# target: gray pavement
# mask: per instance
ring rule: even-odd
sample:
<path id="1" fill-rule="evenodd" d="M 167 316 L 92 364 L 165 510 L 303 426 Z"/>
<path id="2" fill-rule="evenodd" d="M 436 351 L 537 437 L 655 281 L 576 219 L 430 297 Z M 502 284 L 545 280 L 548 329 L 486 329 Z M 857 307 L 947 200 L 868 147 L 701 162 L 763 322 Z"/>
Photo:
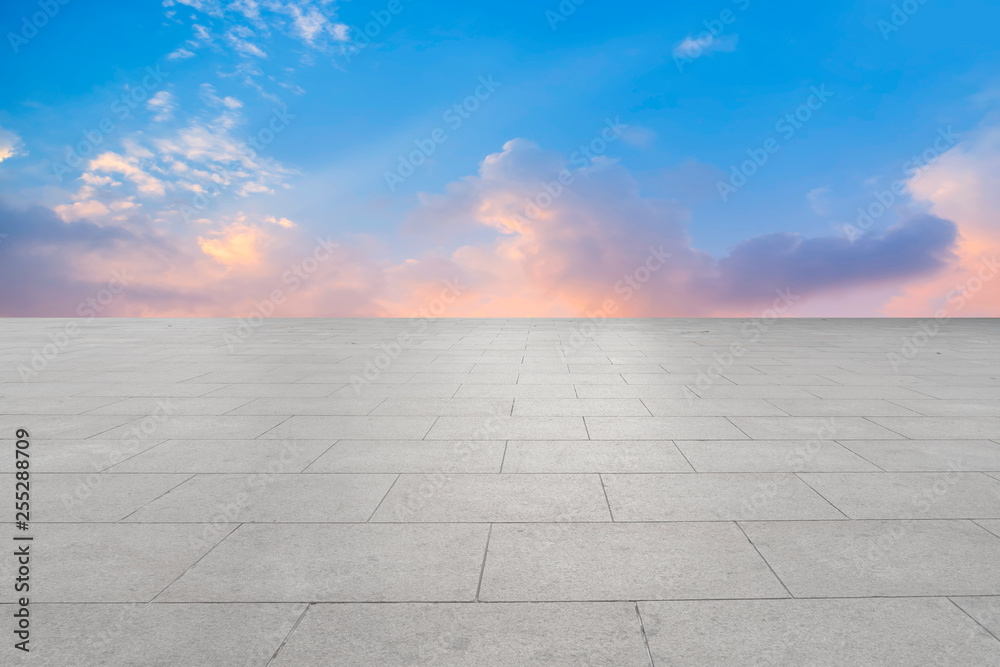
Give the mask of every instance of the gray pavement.
<path id="1" fill-rule="evenodd" d="M 0 479 L 9 537 L 31 535 L 31 654 L 0 648 L 0 664 L 77 665 L 832 665 L 1000 665 L 1000 323 L 988 319 L 940 322 L 932 336 L 918 320 L 264 320 L 93 320 L 0 320 L 0 430 L 6 443 Z M 14 528 L 14 430 L 30 432 L 31 520 L 28 532 Z M 13 612 L 16 561 L 11 554 L 0 561 L 1 602 Z"/>

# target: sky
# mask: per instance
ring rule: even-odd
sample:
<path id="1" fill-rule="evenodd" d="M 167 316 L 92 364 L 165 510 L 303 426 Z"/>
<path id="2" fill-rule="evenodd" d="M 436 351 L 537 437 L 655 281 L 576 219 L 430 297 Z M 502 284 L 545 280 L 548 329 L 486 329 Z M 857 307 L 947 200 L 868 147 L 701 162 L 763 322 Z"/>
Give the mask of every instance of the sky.
<path id="1" fill-rule="evenodd" d="M 581 0 L 487 3 L 404 0 L 185 0 L 147 1 L 7 0 L 0 16 L 0 316 L 335 317 L 754 317 L 777 310 L 790 317 L 947 317 L 1000 316 L 1000 92 L 1000 4 L 981 0 L 845 1 L 796 5 L 734 0 L 687 3 Z"/>

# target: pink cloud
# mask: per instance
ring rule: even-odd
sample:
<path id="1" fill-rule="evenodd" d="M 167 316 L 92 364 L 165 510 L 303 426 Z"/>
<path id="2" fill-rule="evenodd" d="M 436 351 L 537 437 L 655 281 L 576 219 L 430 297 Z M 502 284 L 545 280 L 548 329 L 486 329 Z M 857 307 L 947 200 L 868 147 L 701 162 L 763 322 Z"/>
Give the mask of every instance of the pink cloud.
<path id="1" fill-rule="evenodd" d="M 411 316 L 448 293 L 448 306 L 435 316 L 586 316 L 598 312 L 618 316 L 756 316 L 782 293 L 807 303 L 848 289 L 928 284 L 929 277 L 951 266 L 956 228 L 942 216 L 965 212 L 942 209 L 938 215 L 912 215 L 882 236 L 806 238 L 793 234 L 773 234 L 746 240 L 721 260 L 693 247 L 687 231 L 691 214 L 675 200 L 645 197 L 627 169 L 606 157 L 577 162 L 518 138 L 484 159 L 477 173 L 452 182 L 439 194 L 424 194 L 404 224 L 411 231 L 478 239 L 418 253 L 401 262 L 386 261 L 388 239 L 317 239 L 280 214 L 256 219 L 241 215 L 204 221 L 194 236 L 170 234 L 141 210 L 122 211 L 112 220 L 82 220 L 69 224 L 44 209 L 8 212 L 18 241 L 18 259 L 5 267 L 23 282 L 19 297 L 1 300 L 4 315 L 33 314 L 74 315 L 77 306 L 117 269 L 132 277 L 129 286 L 102 314 L 128 316 L 247 316 L 271 299 L 275 316 Z M 35 263 L 32 271 L 18 271 L 18 261 Z"/>

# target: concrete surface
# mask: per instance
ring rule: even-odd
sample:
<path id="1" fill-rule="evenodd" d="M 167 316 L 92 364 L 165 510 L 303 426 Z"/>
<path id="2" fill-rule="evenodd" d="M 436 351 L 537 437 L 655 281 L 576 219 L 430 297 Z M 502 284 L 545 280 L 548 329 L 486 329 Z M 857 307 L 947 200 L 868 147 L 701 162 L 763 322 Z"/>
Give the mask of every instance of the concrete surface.
<path id="1" fill-rule="evenodd" d="M 0 648 L 0 664 L 155 665 L 827 665 L 1000 665 L 1000 324 L 990 320 L 953 320 L 928 337 L 917 320 L 253 320 L 76 320 L 0 320 L 0 432 L 8 443 L 0 470 L 2 496 L 14 495 L 14 430 L 31 433 L 31 530 L 17 531 L 9 501 L 8 537 L 31 535 L 31 654 Z M 0 560 L 4 609 L 13 610 L 14 557 Z"/>

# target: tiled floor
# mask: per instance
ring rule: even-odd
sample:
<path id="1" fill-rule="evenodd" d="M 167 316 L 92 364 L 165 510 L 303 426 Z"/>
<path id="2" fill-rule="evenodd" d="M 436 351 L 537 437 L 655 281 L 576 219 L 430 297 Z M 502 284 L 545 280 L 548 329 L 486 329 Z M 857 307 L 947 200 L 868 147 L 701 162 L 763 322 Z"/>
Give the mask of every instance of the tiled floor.
<path id="1" fill-rule="evenodd" d="M 18 427 L 31 432 L 32 651 L 27 661 L 3 647 L 0 663 L 51 665 L 689 665 L 1000 664 L 1000 323 L 986 320 L 951 320 L 920 347 L 902 347 L 921 325 L 907 320 L 782 320 L 747 327 L 737 320 L 271 320 L 248 328 L 227 320 L 95 320 L 67 335 L 65 320 L 0 321 L 0 430 L 9 441 Z M 14 558 L 0 559 L 1 602 L 13 603 Z M 14 446 L 7 446 L 0 481 L 4 499 L 13 496 Z"/>

